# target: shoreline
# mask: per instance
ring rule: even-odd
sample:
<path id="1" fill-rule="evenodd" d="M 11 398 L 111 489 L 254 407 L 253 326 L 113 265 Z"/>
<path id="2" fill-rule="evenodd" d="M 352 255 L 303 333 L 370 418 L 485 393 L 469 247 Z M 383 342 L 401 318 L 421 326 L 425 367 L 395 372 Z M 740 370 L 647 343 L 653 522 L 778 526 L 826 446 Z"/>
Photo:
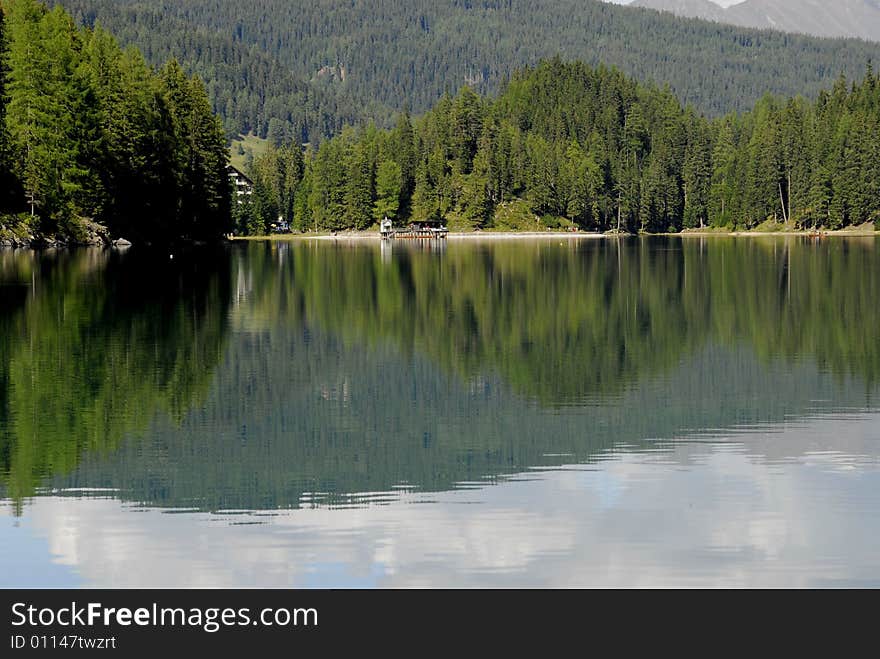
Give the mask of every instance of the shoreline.
<path id="1" fill-rule="evenodd" d="M 642 233 L 638 234 L 581 232 L 474 231 L 470 232 L 450 232 L 446 239 L 452 241 L 499 240 L 541 240 L 558 239 L 589 240 L 652 237 L 681 238 L 749 238 L 772 237 L 798 237 L 819 239 L 832 238 L 871 238 L 880 236 L 880 230 L 844 230 L 825 231 L 818 235 L 808 231 L 689 231 L 674 233 Z M 263 236 L 232 236 L 230 242 L 262 241 L 267 242 L 321 241 L 381 241 L 379 232 L 369 232 L 342 232 L 335 234 L 323 233 L 279 234 Z"/>
<path id="2" fill-rule="evenodd" d="M 549 240 L 572 241 L 640 238 L 645 237 L 657 237 L 687 239 L 700 238 L 741 238 L 745 239 L 790 237 L 795 238 L 810 238 L 816 240 L 842 238 L 874 238 L 880 235 L 880 231 L 859 228 L 825 231 L 818 235 L 808 231 L 720 231 L 716 230 L 698 231 L 686 231 L 675 233 L 612 233 L 547 231 L 543 232 L 527 231 L 484 231 L 450 232 L 446 239 L 454 242 L 499 241 L 545 241 Z M 298 242 L 302 241 L 365 242 L 382 241 L 378 231 L 361 231 L 359 232 L 276 234 L 261 236 L 230 236 L 220 241 L 229 243 L 255 241 L 260 242 Z M 27 250 L 34 251 L 58 249 L 85 248 L 118 249 L 133 246 L 128 241 L 101 239 L 83 242 L 57 240 L 34 236 L 31 240 L 0 240 L 0 251 Z M 420 241 L 401 240 L 406 243 Z"/>

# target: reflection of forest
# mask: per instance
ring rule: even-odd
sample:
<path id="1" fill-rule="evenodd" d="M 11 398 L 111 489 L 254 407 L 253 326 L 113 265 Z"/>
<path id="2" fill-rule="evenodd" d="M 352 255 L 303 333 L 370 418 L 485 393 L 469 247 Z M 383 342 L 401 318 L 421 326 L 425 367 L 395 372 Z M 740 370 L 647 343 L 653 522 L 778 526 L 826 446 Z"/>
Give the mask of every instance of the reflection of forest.
<path id="1" fill-rule="evenodd" d="M 656 445 L 653 441 L 705 430 L 774 423 L 823 411 L 871 406 L 877 364 L 876 309 L 878 257 L 874 242 L 842 241 L 813 245 L 793 240 L 674 240 L 569 243 L 452 245 L 442 255 L 408 248 L 383 255 L 377 245 L 256 244 L 233 252 L 234 292 L 230 312 L 234 334 L 207 399 L 178 423 L 156 422 L 145 441 L 126 442 L 111 456 L 88 455 L 73 476 L 56 479 L 58 487 L 116 487 L 123 498 L 169 506 L 260 509 L 345 500 L 349 493 L 386 491 L 400 484 L 433 491 L 542 466 L 597 460 L 616 450 L 639 450 Z"/>
<path id="2" fill-rule="evenodd" d="M 197 398 L 205 396 L 212 373 L 222 353 L 229 299 L 228 258 L 161 259 L 156 255 L 137 256 L 97 250 L 41 253 L 0 250 L 0 294 L 4 303 L 0 316 L 0 487 L 15 500 L 31 495 L 47 475 L 67 473 L 76 467 L 83 454 L 112 452 L 124 436 L 144 430 L 160 409 L 179 421 Z"/>
<path id="3" fill-rule="evenodd" d="M 873 238 L 826 241 L 817 245 L 801 239 L 656 239 L 611 241 L 457 244 L 440 255 L 415 249 L 397 249 L 390 260 L 374 246 L 252 246 L 243 261 L 255 283 L 251 323 L 276 321 L 292 325 L 305 323 L 333 333 L 345 340 L 373 344 L 390 341 L 405 353 L 417 352 L 466 379 L 493 372 L 524 395 L 549 405 L 576 403 L 615 393 L 646 374 L 667 370 L 708 340 L 732 346 L 745 342 L 761 357 L 809 358 L 835 374 L 857 376 L 871 387 L 880 375 L 880 343 L 876 331 L 880 317 L 880 252 Z"/>
<path id="4" fill-rule="evenodd" d="M 231 257 L 155 269 L 148 263 L 92 252 L 34 260 L 32 256 L 0 257 L 4 310 L 0 318 L 0 371 L 2 466 L 10 495 L 26 496 L 51 473 L 58 488 L 114 487 L 122 498 L 168 506 L 261 509 L 343 500 L 349 493 L 386 491 L 400 484 L 433 491 L 542 466 L 597 460 L 612 450 L 642 450 L 654 439 L 674 438 L 696 431 L 773 423 L 833 409 L 871 407 L 880 358 L 876 336 L 880 260 L 874 240 L 834 240 L 815 245 L 796 239 L 695 239 L 453 244 L 440 254 L 396 246 L 389 255 L 374 244 L 253 244 L 233 249 Z M 227 317 L 233 332 L 223 353 Z"/>
<path id="5" fill-rule="evenodd" d="M 392 346 L 350 344 L 308 327 L 285 333 L 276 328 L 267 332 L 239 334 L 232 342 L 206 404 L 186 417 L 180 426 L 168 423 L 154 424 L 146 440 L 124 443 L 112 456 L 87 456 L 74 476 L 55 480 L 57 488 L 113 487 L 122 499 L 166 507 L 254 510 L 359 502 L 350 494 L 387 492 L 400 485 L 428 491 L 449 490 L 463 483 L 483 482 L 535 468 L 608 459 L 616 451 L 658 450 L 666 440 L 739 427 L 767 426 L 843 407 L 865 406 L 865 386 L 848 378 L 838 382 L 809 364 L 761 363 L 749 349 L 703 348 L 661 377 L 648 377 L 614 397 L 585 406 L 547 408 L 535 402 L 526 402 L 496 377 L 462 379 L 440 373 L 429 359 L 403 356 Z M 779 447 L 783 455 L 798 455 L 802 446 Z"/>

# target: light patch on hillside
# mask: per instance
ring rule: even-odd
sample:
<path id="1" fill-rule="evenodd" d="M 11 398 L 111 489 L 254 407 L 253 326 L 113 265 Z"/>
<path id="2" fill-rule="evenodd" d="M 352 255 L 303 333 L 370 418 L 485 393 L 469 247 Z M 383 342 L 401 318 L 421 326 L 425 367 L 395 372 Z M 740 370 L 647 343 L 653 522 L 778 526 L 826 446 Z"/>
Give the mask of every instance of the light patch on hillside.
<path id="1" fill-rule="evenodd" d="M 254 159 L 264 153 L 268 149 L 269 141 L 252 134 L 247 135 L 241 135 L 232 141 L 230 149 L 230 164 L 242 171 L 246 171 L 249 152 Z"/>

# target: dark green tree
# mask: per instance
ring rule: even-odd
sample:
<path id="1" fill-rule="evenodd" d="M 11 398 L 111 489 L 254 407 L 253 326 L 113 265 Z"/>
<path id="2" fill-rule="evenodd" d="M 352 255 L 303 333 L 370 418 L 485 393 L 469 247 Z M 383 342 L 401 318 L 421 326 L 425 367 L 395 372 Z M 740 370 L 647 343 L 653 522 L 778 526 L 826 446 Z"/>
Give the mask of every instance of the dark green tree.
<path id="1" fill-rule="evenodd" d="M 378 166 L 376 174 L 376 199 L 373 210 L 373 217 L 377 222 L 386 217 L 392 220 L 396 219 L 399 211 L 404 184 L 402 167 L 393 160 L 385 160 Z"/>

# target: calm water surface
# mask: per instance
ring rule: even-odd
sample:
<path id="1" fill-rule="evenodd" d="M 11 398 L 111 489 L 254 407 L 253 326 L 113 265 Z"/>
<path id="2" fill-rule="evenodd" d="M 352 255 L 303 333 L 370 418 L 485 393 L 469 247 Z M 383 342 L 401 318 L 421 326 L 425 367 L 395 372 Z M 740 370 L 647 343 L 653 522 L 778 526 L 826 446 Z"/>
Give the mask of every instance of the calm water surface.
<path id="1" fill-rule="evenodd" d="M 880 586 L 880 244 L 869 238 L 825 240 L 817 244 L 795 238 L 453 241 L 439 248 L 338 241 L 238 244 L 219 252 L 156 256 L 136 251 L 0 252 L 0 562 L 0 586 L 446 586 L 693 585 Z"/>

